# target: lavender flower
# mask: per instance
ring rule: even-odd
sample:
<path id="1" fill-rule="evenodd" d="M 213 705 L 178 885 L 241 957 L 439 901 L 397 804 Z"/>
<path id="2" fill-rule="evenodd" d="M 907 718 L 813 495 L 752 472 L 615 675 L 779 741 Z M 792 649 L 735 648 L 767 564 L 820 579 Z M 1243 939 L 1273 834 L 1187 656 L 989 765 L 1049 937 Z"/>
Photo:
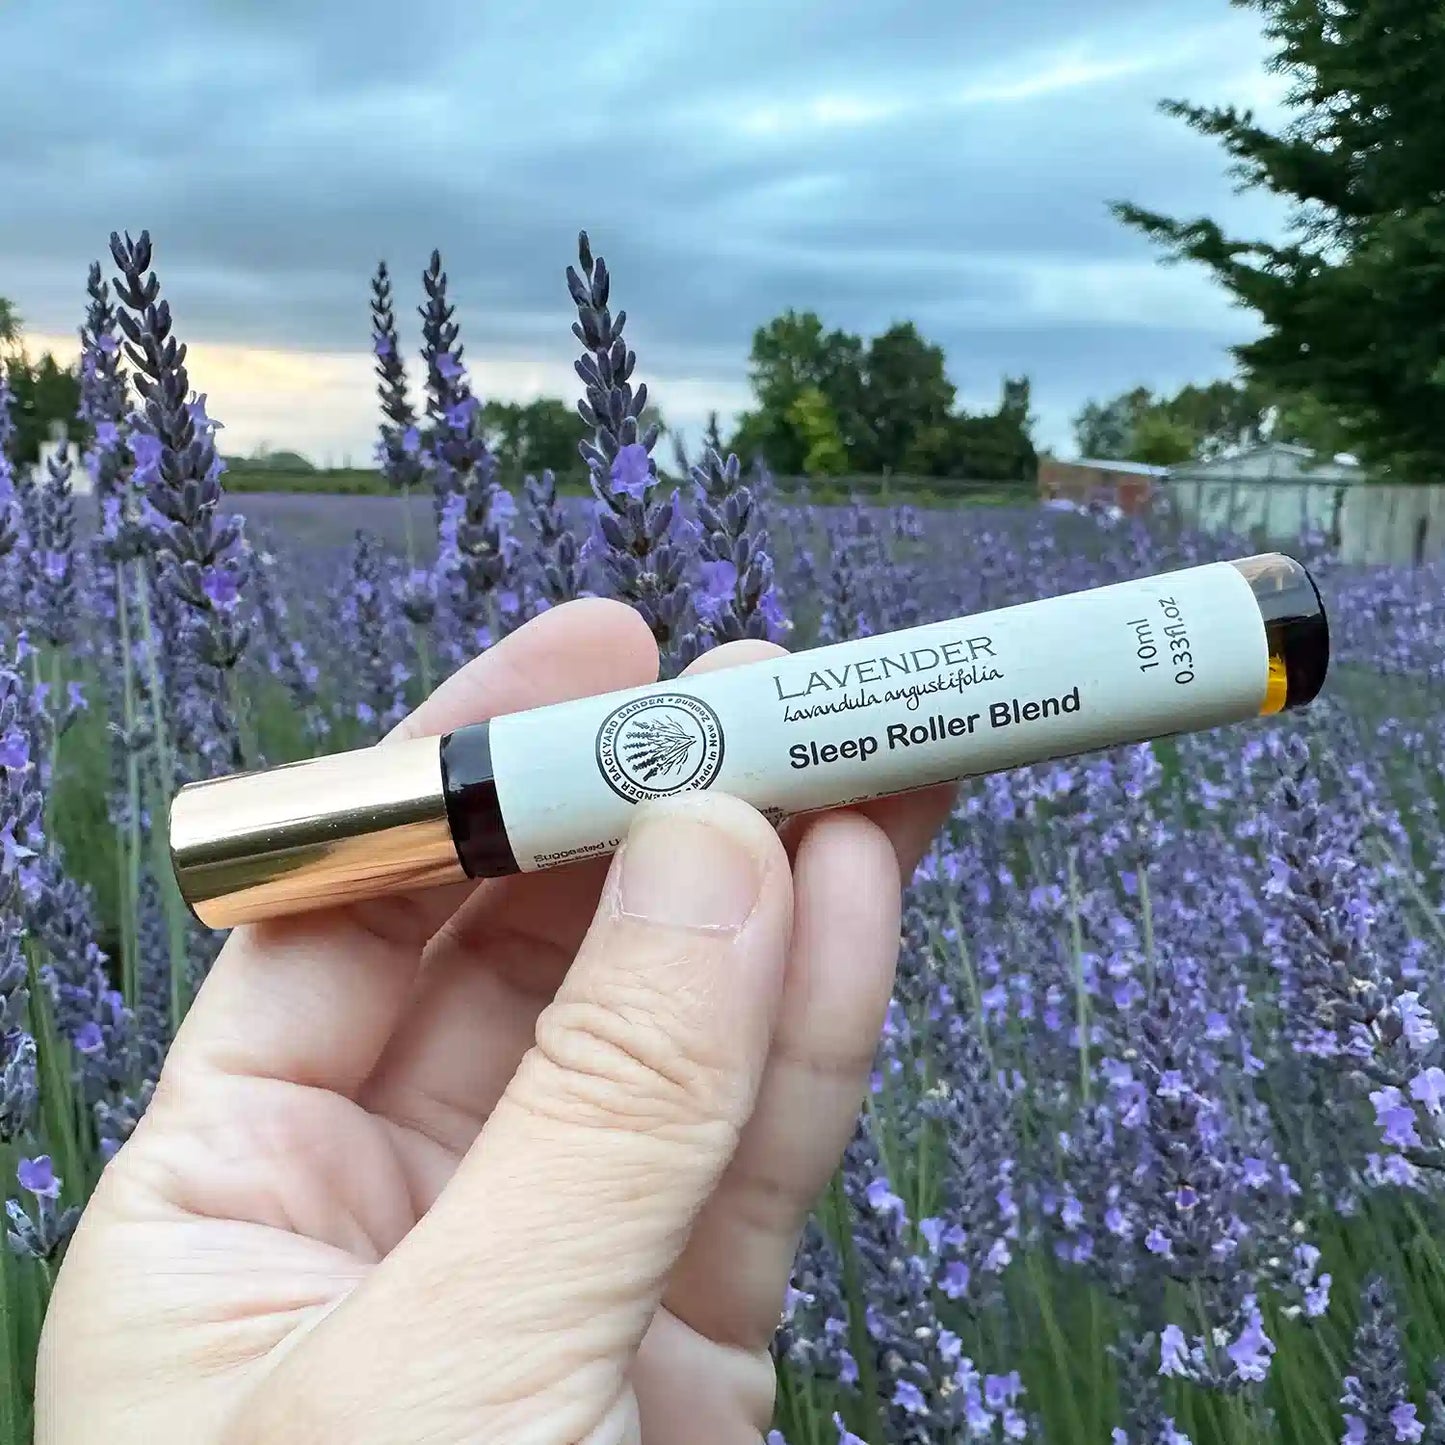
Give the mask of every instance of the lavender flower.
<path id="1" fill-rule="evenodd" d="M 429 430 L 424 442 L 424 464 L 432 479 L 440 544 L 435 576 L 435 590 L 448 658 L 455 666 L 495 642 L 513 625 L 520 607 L 513 576 L 519 548 L 510 530 L 516 506 L 498 480 L 496 462 L 485 441 L 480 405 L 469 388 L 454 310 L 447 296 L 448 279 L 435 250 L 423 279 L 428 301 L 422 312 L 427 381 Z"/>
<path id="2" fill-rule="evenodd" d="M 341 614 L 347 645 L 358 664 L 354 716 L 372 740 L 393 727 L 408 711 L 406 688 L 410 675 L 404 660 L 408 639 L 392 605 L 392 583 L 376 537 L 361 530 L 356 535 L 349 586 L 342 600 Z"/>
<path id="3" fill-rule="evenodd" d="M 480 428 L 475 426 L 480 408 L 470 391 L 463 364 L 464 349 L 459 340 L 459 326 L 453 318 L 455 309 L 448 299 L 448 277 L 441 267 L 440 253 L 434 250 L 422 279 L 427 299 L 420 311 L 423 334 L 423 359 L 426 367 L 427 431 L 421 439 L 423 468 L 431 477 L 436 520 L 440 524 L 448 497 L 457 492 L 477 461 Z"/>
<path id="4" fill-rule="evenodd" d="M 436 572 L 438 597 L 446 599 L 445 622 L 449 631 L 450 659 L 456 666 L 498 641 L 514 625 L 520 610 L 520 598 L 513 581 L 519 548 L 510 526 L 516 510 L 512 497 L 497 483 L 490 454 L 484 454 L 476 468 L 467 474 L 460 490 L 447 498 L 440 528 L 440 549 Z"/>
<path id="5" fill-rule="evenodd" d="M 422 480 L 421 439 L 407 391 L 405 366 L 398 337 L 392 298 L 391 281 L 386 263 L 381 261 L 372 282 L 373 349 L 383 421 L 380 432 L 377 459 L 391 484 L 405 494 Z"/>
<path id="6" fill-rule="evenodd" d="M 20 912 L 23 865 L 33 853 L 32 843 L 39 827 L 39 794 L 29 786 L 28 740 L 17 736 L 15 690 L 17 681 L 9 670 L 0 669 L 0 1143 L 14 1142 L 31 1129 L 38 1104 L 37 1048 L 28 1028 L 28 970 Z"/>
<path id="7" fill-rule="evenodd" d="M 946 1160 L 940 1184 L 942 1208 L 939 1219 L 923 1221 L 921 1228 L 931 1238 L 939 1263 L 939 1288 L 951 1300 L 967 1299 L 976 1309 L 999 1300 L 998 1279 L 1011 1261 L 1020 1233 L 1020 1208 L 1016 1198 L 1014 1146 L 1017 1135 L 1009 1100 L 995 1078 L 975 1021 L 959 1006 L 950 988 L 936 985 L 930 1023 L 936 1080 L 921 1099 L 920 1116 L 935 1122 Z"/>
<path id="8" fill-rule="evenodd" d="M 1416 1408 L 1407 1398 L 1405 1370 L 1399 1326 L 1393 1298 L 1383 1278 L 1375 1274 L 1367 1280 L 1361 1295 L 1361 1315 L 1350 1360 L 1351 1373 L 1344 1379 L 1342 1400 L 1346 1428 L 1341 1445 L 1394 1445 L 1398 1442 L 1419 1442 L 1424 1434 L 1424 1423 L 1418 1419 Z"/>
<path id="9" fill-rule="evenodd" d="M 852 1243 L 858 1259 L 866 1305 L 865 1327 L 872 1354 L 869 1364 L 889 1441 L 901 1445 L 929 1445 L 943 1438 L 965 1441 L 993 1439 L 996 1426 L 1007 1439 L 1025 1439 L 1029 1425 L 1019 1406 L 1023 1390 L 1017 1374 L 983 1376 L 964 1353 L 962 1340 L 939 1320 L 933 1288 L 934 1266 L 898 1195 L 882 1170 L 877 1148 L 865 1123 L 860 1123 L 843 1161 L 845 1191 L 851 1205 Z"/>
<path id="10" fill-rule="evenodd" d="M 1119 1376 L 1119 1396 L 1123 1412 L 1123 1423 L 1111 1432 L 1111 1445 L 1191 1445 L 1189 1437 L 1177 1429 L 1174 1419 L 1166 1415 L 1156 1366 L 1159 1355 L 1158 1341 L 1153 1334 L 1123 1340 L 1109 1350 L 1116 1362 Z"/>
<path id="11" fill-rule="evenodd" d="M 823 589 L 823 607 L 818 626 L 822 641 L 835 642 L 872 634 L 891 626 L 876 590 L 883 576 L 886 559 L 874 520 L 862 505 L 855 503 L 827 527 L 828 572 Z"/>
<path id="12" fill-rule="evenodd" d="M 203 397 L 192 397 L 185 364 L 186 348 L 173 337 L 170 311 L 151 266 L 152 250 L 148 231 L 136 241 L 111 233 L 111 253 L 122 274 L 114 283 L 124 308 L 116 318 L 128 341 L 127 354 L 137 369 L 136 384 L 145 405 L 134 421 L 131 442 L 138 479 L 154 512 L 161 585 L 177 603 L 175 648 L 196 667 L 193 682 L 179 697 L 183 735 L 192 752 L 217 771 L 245 766 L 236 717 L 226 705 L 229 679 L 244 654 L 250 631 L 239 602 L 252 563 L 239 518 L 220 515 L 222 463 L 213 443 L 214 425 L 206 415 Z"/>
<path id="13" fill-rule="evenodd" d="M 1306 1251 L 1294 1213 L 1298 1185 L 1271 1149 L 1261 1112 L 1248 1106 L 1233 1113 L 1214 1091 L 1218 1069 L 1211 1048 L 1208 1001 L 1198 971 L 1188 959 L 1156 959 L 1156 984 L 1140 1014 L 1131 1018 L 1127 1043 L 1100 1064 L 1105 1099 L 1088 1109 L 1082 1127 L 1063 1141 L 1075 1168 L 1057 1212 L 1062 1256 L 1089 1267 L 1131 1304 L 1144 1332 L 1160 1331 L 1159 1372 L 1228 1392 L 1251 1387 L 1266 1378 L 1276 1345 L 1265 1333 L 1258 1296 L 1266 1287 L 1278 1292 L 1290 1313 L 1317 1316 L 1328 1298 L 1328 1278 L 1318 1276 L 1319 1251 Z M 1168 1297 L 1177 1284 L 1187 1287 L 1207 1336 L 1189 1335 L 1170 1316 Z"/>
<path id="14" fill-rule="evenodd" d="M 700 526 L 699 547 L 703 584 L 694 604 L 709 641 L 724 642 L 750 637 L 780 641 L 789 629 L 774 580 L 774 571 L 758 488 L 750 488 L 742 482 L 739 458 L 730 454 L 725 462 L 711 447 L 690 471 L 697 490 L 697 513 Z M 694 650 L 705 650 L 701 641 Z"/>
<path id="15" fill-rule="evenodd" d="M 103 511 L 122 491 L 127 468 L 126 459 L 125 419 L 127 410 L 127 380 L 121 361 L 121 343 L 116 334 L 117 317 L 99 262 L 91 262 L 86 290 L 90 299 L 85 323 L 81 329 L 81 384 L 80 419 L 91 438 L 83 459 Z"/>
<path id="16" fill-rule="evenodd" d="M 541 610 L 580 595 L 579 553 L 575 537 L 565 518 L 559 498 L 554 473 L 549 469 L 542 472 L 540 479 L 529 474 L 524 481 L 525 510 L 532 531 L 534 567 Z"/>
<path id="17" fill-rule="evenodd" d="M 57 649 L 69 649 L 78 639 L 80 616 L 80 577 L 75 535 L 75 513 L 71 485 L 72 464 L 59 452 L 47 462 L 46 477 L 40 489 L 36 531 L 29 540 L 34 556 L 30 610 L 32 638 Z"/>
<path id="18" fill-rule="evenodd" d="M 251 598 L 256 620 L 255 642 L 260 651 L 259 663 L 265 673 L 279 679 L 300 715 L 307 736 L 319 742 L 328 736 L 330 725 L 319 704 L 318 686 L 320 671 L 307 646 L 292 623 L 288 603 L 276 585 L 277 558 L 269 550 L 254 553 L 254 569 L 251 579 Z"/>
<path id="19" fill-rule="evenodd" d="M 135 1067 L 132 1014 L 111 982 L 108 960 L 97 941 L 92 900 L 87 889 L 66 873 L 57 854 L 50 851 L 40 863 L 42 883 L 31 907 L 34 934 L 47 959 L 39 973 L 48 990 L 57 1032 L 70 1043 L 76 1093 L 89 1111 L 102 1102 L 116 1103 L 124 1098 Z"/>
<path id="20" fill-rule="evenodd" d="M 41 796 L 47 780 L 45 760 L 36 754 L 35 737 L 40 714 L 32 690 L 24 680 L 25 669 L 33 654 L 27 643 L 20 643 L 11 658 L 0 658 L 0 778 L 4 779 L 7 803 L 0 827 L 0 876 L 15 883 L 25 897 L 32 897 L 36 884 L 34 859 L 43 845 Z"/>
<path id="21" fill-rule="evenodd" d="M 668 666 L 687 635 L 689 600 L 684 578 L 689 527 L 683 518 L 679 494 L 666 495 L 651 454 L 660 432 L 655 422 L 641 429 L 647 402 L 647 385 L 631 386 L 637 358 L 623 338 L 627 313 L 610 310 L 610 275 L 602 257 L 594 258 L 586 231 L 579 234 L 578 267 L 567 266 L 567 284 L 578 315 L 572 331 L 585 349 L 575 366 L 586 390 L 577 410 L 594 435 L 579 445 L 597 502 L 593 531 L 584 549 L 584 559 L 599 566 L 609 592 L 633 606 L 649 625 Z"/>
<path id="22" fill-rule="evenodd" d="M 42 721 L 22 671 L 26 655 L 23 650 L 13 662 L 0 657 L 0 1065 L 4 1078 L 4 1097 L 0 1107 L 0 1135 L 11 1140 L 23 1131 L 34 1102 L 34 1045 L 28 1034 L 28 968 L 23 944 L 26 936 L 23 920 L 43 888 L 38 863 L 46 844 L 43 829 L 43 761 L 35 744 Z"/>
<path id="23" fill-rule="evenodd" d="M 28 1204 L 12 1198 L 6 1201 L 6 1211 L 9 1221 L 6 1237 L 11 1250 L 18 1255 L 51 1263 L 57 1259 L 79 1220 L 80 1210 L 77 1206 L 63 1207 L 59 1204 L 62 1182 L 55 1173 L 49 1155 L 41 1155 L 34 1159 L 22 1158 L 17 1166 L 17 1178 L 22 1190 L 30 1196 Z"/>
<path id="24" fill-rule="evenodd" d="M 1266 891 L 1281 907 L 1276 931 L 1282 1002 L 1295 1051 L 1330 1068 L 1370 1096 L 1382 1142 L 1401 1161 L 1445 1171 L 1441 1093 L 1439 1032 L 1427 1007 L 1402 973 L 1403 955 L 1394 949 L 1387 955 L 1375 947 L 1372 933 L 1379 911 L 1370 880 L 1353 851 L 1347 817 L 1327 816 L 1307 743 L 1296 734 L 1285 742 L 1282 774 L 1269 834 L 1271 875 Z"/>
<path id="25" fill-rule="evenodd" d="M 802 1375 L 851 1387 L 858 1383 L 858 1368 L 849 1348 L 848 1308 L 842 1293 L 842 1266 L 835 1249 L 815 1218 L 809 1220 L 801 1239 L 784 1305 L 783 1320 L 772 1344 L 775 1357 Z"/>

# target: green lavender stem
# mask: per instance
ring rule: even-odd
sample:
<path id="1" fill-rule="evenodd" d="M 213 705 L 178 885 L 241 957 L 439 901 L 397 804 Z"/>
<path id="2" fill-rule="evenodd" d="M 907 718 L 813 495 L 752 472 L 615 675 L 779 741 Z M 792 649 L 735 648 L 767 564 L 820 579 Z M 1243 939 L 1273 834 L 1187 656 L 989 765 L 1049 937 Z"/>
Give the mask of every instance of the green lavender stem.
<path id="1" fill-rule="evenodd" d="M 840 1172 L 836 1172 L 829 1186 L 828 1196 L 833 1222 L 833 1235 L 841 1260 L 845 1296 L 847 1300 L 850 1350 L 857 1366 L 863 1418 L 861 1422 L 864 1437 L 871 1442 L 885 1441 L 883 1415 L 876 1374 L 866 1327 L 866 1306 L 852 1233 L 848 1201 Z"/>
<path id="2" fill-rule="evenodd" d="M 121 870 L 120 913 L 122 964 L 122 992 L 127 1004 L 133 1007 L 137 1001 L 139 964 L 139 907 L 141 848 L 140 818 L 141 806 L 141 783 L 140 760 L 133 742 L 139 721 L 136 696 L 128 579 L 122 563 L 116 570 L 117 611 L 121 657 L 123 719 L 127 742 L 126 757 L 126 817 L 121 833 L 119 853 Z"/>
<path id="3" fill-rule="evenodd" d="M 20 1294 L 24 1284 L 19 1261 L 15 1259 L 6 1243 L 0 1238 L 0 1351 L 0 1374 L 0 1442 L 21 1441 L 22 1383 L 22 1356 Z M 8 1197 L 10 1181 L 14 1179 L 19 1153 L 13 1144 L 0 1143 L 0 1201 Z"/>
<path id="4" fill-rule="evenodd" d="M 137 594 L 145 648 L 159 778 L 151 815 L 153 819 L 165 819 L 176 785 L 177 774 L 164 713 L 162 683 L 158 664 L 159 642 L 149 603 L 148 582 L 143 566 L 138 565 Z M 186 948 L 187 912 L 174 881 L 163 825 L 152 830 L 156 841 L 156 876 L 159 881 L 167 926 L 168 951 L 170 960 L 169 983 L 170 1022 L 172 1035 L 178 1030 L 188 1003 L 186 992 Z"/>
<path id="5" fill-rule="evenodd" d="M 1090 1014 L 1088 994 L 1083 975 L 1083 945 L 1078 886 L 1075 858 L 1072 850 L 1068 857 L 1067 871 L 1070 918 L 1070 936 L 1071 954 L 1074 966 L 1081 1096 L 1086 1107 L 1091 1101 L 1090 1034 Z"/>

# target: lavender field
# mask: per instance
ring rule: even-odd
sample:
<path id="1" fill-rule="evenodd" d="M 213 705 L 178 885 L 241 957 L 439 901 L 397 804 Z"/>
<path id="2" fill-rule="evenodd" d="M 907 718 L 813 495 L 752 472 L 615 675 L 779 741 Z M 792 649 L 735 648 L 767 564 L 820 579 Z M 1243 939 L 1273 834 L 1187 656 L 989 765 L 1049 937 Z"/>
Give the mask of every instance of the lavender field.
<path id="1" fill-rule="evenodd" d="M 1445 1006 L 1445 591 L 1437 571 L 1348 572 L 1314 538 L 1299 539 L 1330 608 L 1337 658 L 1324 699 L 1303 714 L 972 781 L 909 890 L 899 976 L 866 1103 L 844 1161 L 802 1240 L 774 1348 L 779 1387 L 772 1445 L 1030 1440 L 1128 1445 L 1445 1441 L 1445 1053 L 1434 1018 Z M 373 741 L 458 664 L 539 611 L 587 591 L 620 597 L 642 611 L 673 670 L 722 641 L 757 636 L 801 647 L 1259 550 L 1252 539 L 1191 535 L 1168 524 L 1038 508 L 819 508 L 772 491 L 766 468 L 708 454 L 665 481 L 605 268 L 584 245 L 569 278 L 595 500 L 561 503 L 547 475 L 505 491 L 486 450 L 439 262 L 424 274 L 425 396 L 409 396 L 389 277 L 372 285 L 383 463 L 397 498 L 224 498 L 224 470 L 143 240 L 120 239 L 90 278 L 82 406 L 98 511 L 81 508 L 64 467 L 27 479 L 5 460 L 6 398 L 0 393 L 0 1162 L 9 1223 L 0 1286 L 0 1442 L 27 1439 L 36 1343 L 57 1266 L 97 1176 L 146 1108 L 168 1044 L 221 942 L 190 918 L 173 890 L 162 823 L 166 798 L 183 780 Z"/>

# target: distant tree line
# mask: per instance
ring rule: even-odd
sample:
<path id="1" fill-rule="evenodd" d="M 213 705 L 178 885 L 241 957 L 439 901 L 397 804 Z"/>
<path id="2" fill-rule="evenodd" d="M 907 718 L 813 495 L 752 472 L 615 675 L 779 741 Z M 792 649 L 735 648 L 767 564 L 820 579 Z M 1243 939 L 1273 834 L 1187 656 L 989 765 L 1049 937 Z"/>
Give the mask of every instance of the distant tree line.
<path id="1" fill-rule="evenodd" d="M 524 403 L 491 400 L 484 403 L 481 412 L 483 434 L 503 480 L 512 485 L 528 473 L 538 474 L 547 469 L 562 474 L 583 470 L 577 447 L 585 431 L 574 406 L 558 398 L 540 398 Z M 229 463 L 250 470 L 301 472 L 314 470 L 314 462 L 298 453 L 261 447 L 246 458 L 228 458 Z"/>
<path id="2" fill-rule="evenodd" d="M 1280 396 L 1261 383 L 1249 381 L 1217 381 L 1202 385 L 1188 384 L 1172 395 L 1158 395 L 1142 385 L 1105 401 L 1089 401 L 1073 419 L 1074 440 L 1081 457 L 1169 466 L 1192 460 L 1208 460 L 1271 440 L 1299 444 L 1327 456 L 1349 448 L 1350 438 L 1345 428 L 1316 398 L 1306 395 Z"/>
<path id="3" fill-rule="evenodd" d="M 775 472 L 786 475 L 904 474 L 957 479 L 1032 480 L 1037 474 L 1037 457 L 1031 436 L 1029 379 L 1005 379 L 997 409 L 972 415 L 959 406 L 942 347 L 926 340 L 911 321 L 899 323 L 871 339 L 825 325 L 816 312 L 789 310 L 756 330 L 751 346 L 749 376 L 754 404 L 742 414 L 728 447 L 743 456 L 761 455 Z"/>
<path id="4" fill-rule="evenodd" d="M 72 436 L 77 432 L 76 414 L 79 406 L 79 382 L 77 370 L 61 366 L 49 351 L 32 360 L 24 347 L 20 318 L 13 304 L 0 295 L 0 372 L 4 373 L 15 399 L 11 414 L 16 430 L 12 443 L 13 459 L 23 465 L 37 462 L 41 444 L 49 438 L 55 423 L 64 423 Z"/>

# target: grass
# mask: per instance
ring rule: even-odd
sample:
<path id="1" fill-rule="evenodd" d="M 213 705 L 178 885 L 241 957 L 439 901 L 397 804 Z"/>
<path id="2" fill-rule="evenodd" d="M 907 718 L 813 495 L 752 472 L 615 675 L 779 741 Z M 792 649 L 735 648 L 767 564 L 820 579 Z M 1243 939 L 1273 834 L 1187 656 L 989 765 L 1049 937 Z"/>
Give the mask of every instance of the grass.
<path id="1" fill-rule="evenodd" d="M 774 479 L 784 497 L 796 492 L 805 482 L 811 502 L 837 505 L 858 497 L 880 504 L 936 508 L 1032 504 L 1038 497 L 1032 482 L 951 481 L 947 479 L 896 475 Z M 336 496 L 391 496 L 395 493 L 380 471 L 352 468 L 318 469 L 310 471 L 251 466 L 235 461 L 229 463 L 224 483 L 229 493 L 250 494 L 265 493 Z M 558 475 L 558 491 L 564 495 L 583 496 L 590 492 L 586 475 L 579 470 Z M 520 489 L 520 477 L 503 477 L 504 483 L 513 491 Z"/>

